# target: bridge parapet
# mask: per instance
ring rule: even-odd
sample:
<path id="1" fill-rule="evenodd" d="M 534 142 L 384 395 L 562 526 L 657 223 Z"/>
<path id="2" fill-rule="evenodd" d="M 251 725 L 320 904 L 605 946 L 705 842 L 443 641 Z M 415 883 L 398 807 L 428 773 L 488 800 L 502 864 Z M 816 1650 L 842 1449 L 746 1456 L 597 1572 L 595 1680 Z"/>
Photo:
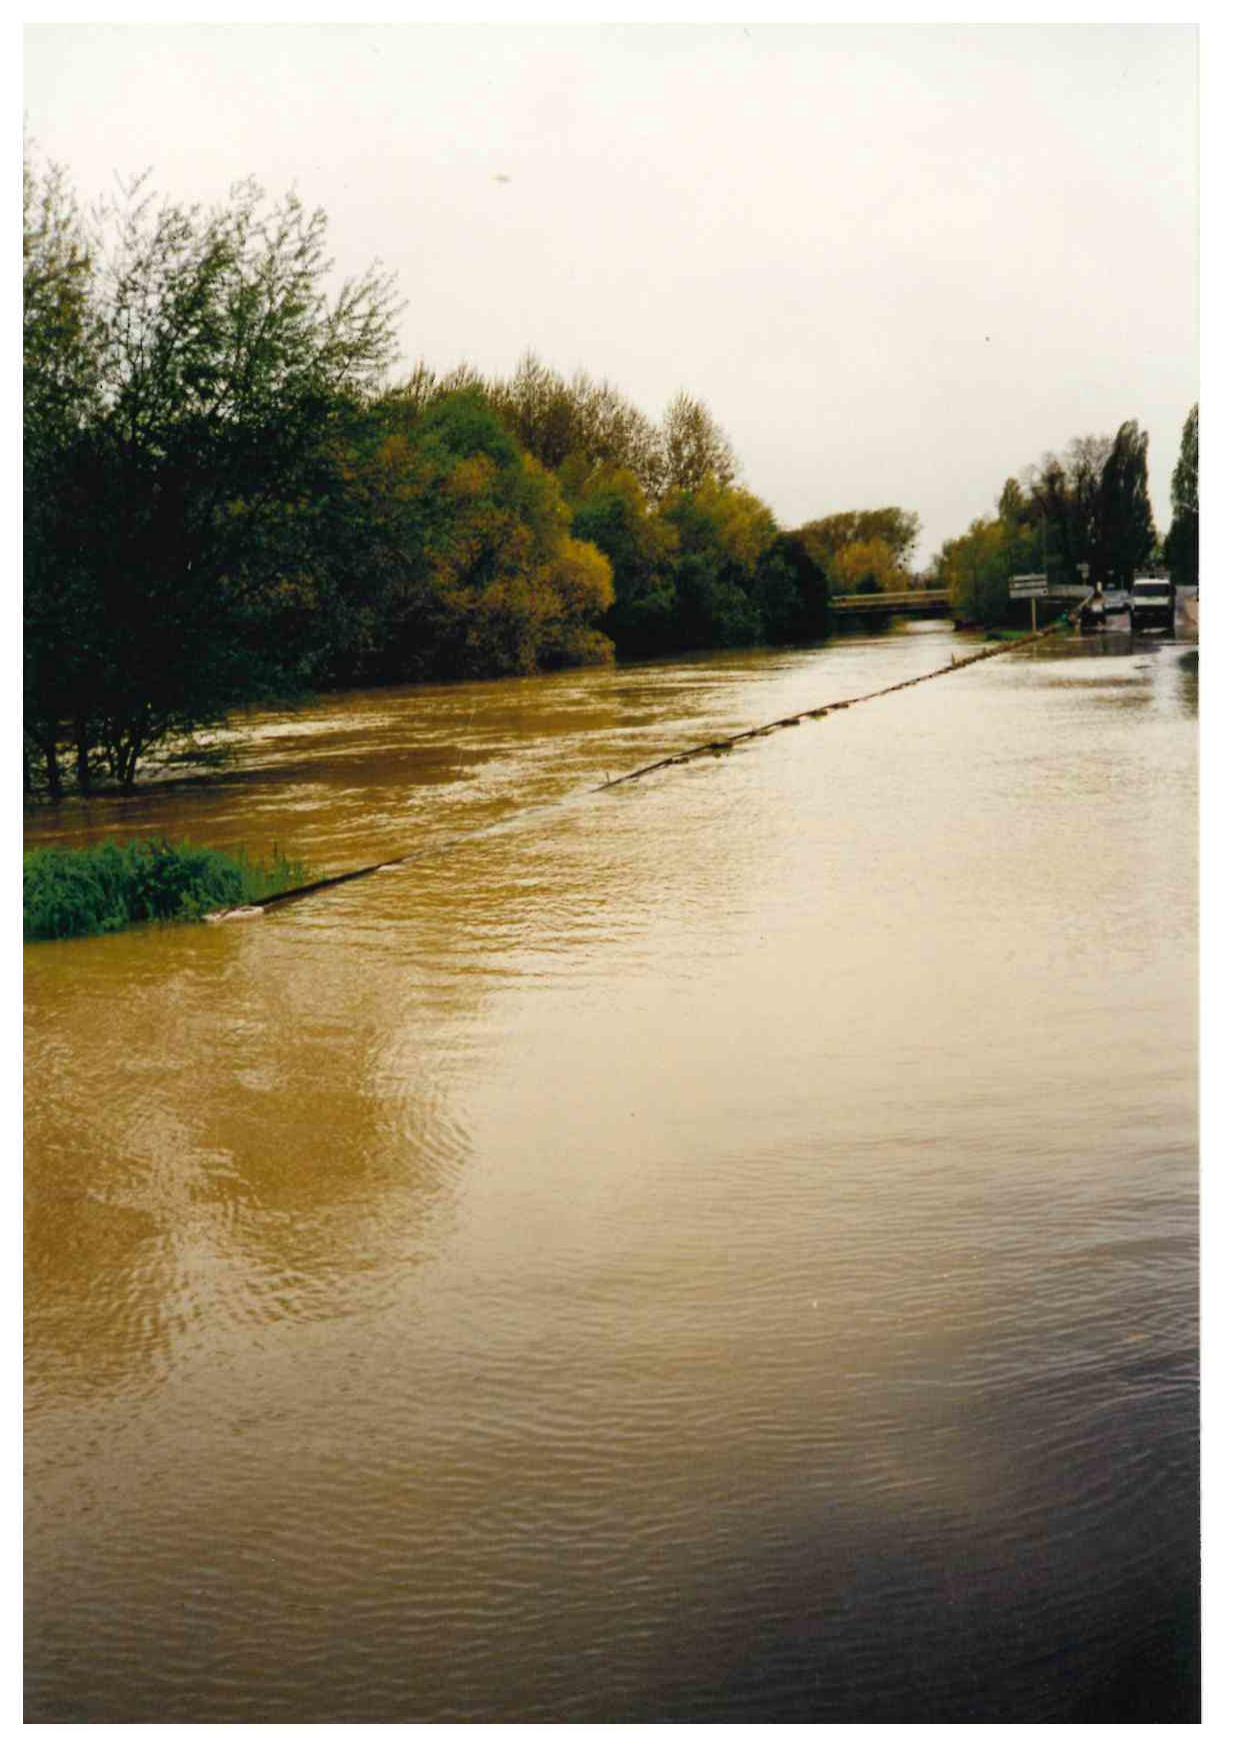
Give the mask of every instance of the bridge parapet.
<path id="1" fill-rule="evenodd" d="M 918 611 L 946 611 L 950 605 L 948 590 L 912 590 L 914 591 L 889 592 L 831 596 L 830 603 L 834 610 L 842 612 L 880 613 Z"/>

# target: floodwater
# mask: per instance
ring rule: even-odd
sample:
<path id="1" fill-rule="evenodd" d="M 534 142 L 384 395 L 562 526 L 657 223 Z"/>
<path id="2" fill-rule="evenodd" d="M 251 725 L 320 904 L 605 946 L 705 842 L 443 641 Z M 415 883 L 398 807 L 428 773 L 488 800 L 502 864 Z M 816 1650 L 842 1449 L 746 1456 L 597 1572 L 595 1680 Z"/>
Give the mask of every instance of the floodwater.
<path id="1" fill-rule="evenodd" d="M 969 639 L 925 624 L 794 653 L 753 652 L 496 684 L 370 692 L 248 722 L 239 764 L 223 779 L 32 816 L 31 840 L 73 842 L 148 831 L 299 855 L 325 874 L 440 844 L 442 853 L 251 919 L 27 948 L 28 1717 L 33 1720 L 1172 1721 L 1197 1717 L 1195 650 L 1150 638 L 1058 639 L 602 794 L 591 786 L 669 751 L 940 666 Z"/>

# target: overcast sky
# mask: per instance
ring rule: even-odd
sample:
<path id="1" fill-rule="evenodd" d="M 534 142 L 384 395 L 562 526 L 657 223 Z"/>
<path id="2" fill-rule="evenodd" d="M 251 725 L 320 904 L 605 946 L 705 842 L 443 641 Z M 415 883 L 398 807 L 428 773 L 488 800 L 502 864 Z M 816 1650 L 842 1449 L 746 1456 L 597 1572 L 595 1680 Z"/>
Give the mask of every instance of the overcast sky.
<path id="1" fill-rule="evenodd" d="M 327 209 L 333 255 L 346 273 L 379 259 L 400 278 L 404 361 L 508 373 L 528 347 L 558 369 L 606 377 L 654 416 L 680 387 L 705 400 L 736 446 L 745 479 L 787 526 L 838 510 L 897 502 L 923 517 L 922 558 L 992 507 L 1006 477 L 1079 434 L 1110 433 L 1129 416 L 1148 429 L 1154 514 L 1164 530 L 1181 425 L 1197 394 L 1197 35 L 1190 26 L 497 26 L 37 26 L 27 30 L 24 102 L 29 134 L 91 200 L 119 176 L 150 170 L 160 193 L 213 202 L 244 175 Z"/>

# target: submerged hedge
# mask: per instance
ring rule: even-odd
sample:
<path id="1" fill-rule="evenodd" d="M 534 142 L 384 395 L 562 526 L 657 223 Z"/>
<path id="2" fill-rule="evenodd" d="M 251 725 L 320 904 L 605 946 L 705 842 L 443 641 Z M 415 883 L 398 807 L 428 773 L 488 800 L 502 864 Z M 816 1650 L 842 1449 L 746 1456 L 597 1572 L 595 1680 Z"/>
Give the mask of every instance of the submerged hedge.
<path id="1" fill-rule="evenodd" d="M 148 921 L 195 920 L 218 908 L 253 901 L 305 881 L 307 870 L 275 851 L 269 862 L 252 861 L 244 852 L 235 855 L 183 843 L 151 838 L 124 844 L 109 842 L 83 849 L 40 848 L 24 855 L 24 938 L 29 941 L 105 933 Z"/>

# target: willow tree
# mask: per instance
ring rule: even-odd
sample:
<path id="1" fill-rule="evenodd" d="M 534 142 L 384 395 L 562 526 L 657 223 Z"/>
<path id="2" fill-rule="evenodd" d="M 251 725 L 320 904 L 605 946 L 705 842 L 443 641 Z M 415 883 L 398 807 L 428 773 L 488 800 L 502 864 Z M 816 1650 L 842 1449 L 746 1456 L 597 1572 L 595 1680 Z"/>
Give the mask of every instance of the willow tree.
<path id="1" fill-rule="evenodd" d="M 325 545 L 330 555 L 330 585 L 324 601 L 338 628 L 327 679 L 364 682 L 500 676 L 610 659 L 612 646 L 599 627 L 613 599 L 611 566 L 604 555 L 571 532 L 570 513 L 555 476 L 522 448 L 478 387 L 421 400 L 401 391 L 378 400 L 344 458 L 345 493 L 336 502 Z"/>
<path id="2" fill-rule="evenodd" d="M 647 494 L 657 490 L 661 474 L 660 436 L 653 423 L 608 380 L 594 380 L 580 369 L 566 379 L 532 353 L 525 353 L 512 377 L 497 379 L 487 387 L 488 398 L 512 434 L 543 466 L 559 475 L 571 495 L 576 495 L 599 469 L 628 469 L 638 478 Z"/>
<path id="3" fill-rule="evenodd" d="M 579 490 L 572 508 L 574 536 L 589 542 L 606 555 L 613 569 L 614 601 L 603 626 L 622 656 L 649 656 L 672 646 L 676 637 L 676 593 L 673 568 L 679 540 L 672 525 L 657 513 L 634 472 L 625 468 L 596 469 Z"/>
<path id="4" fill-rule="evenodd" d="M 710 483 L 727 488 L 737 479 L 738 468 L 735 454 L 728 439 L 705 405 L 682 391 L 673 398 L 666 409 L 660 431 L 662 454 L 661 484 L 664 494 L 693 493 Z"/>
<path id="5" fill-rule="evenodd" d="M 39 775 L 54 798 L 62 789 L 61 750 L 64 728 L 79 708 L 88 644 L 84 637 L 90 597 L 90 577 L 61 512 L 84 436 L 99 408 L 99 337 L 92 299 L 93 260 L 84 221 L 62 170 L 36 161 L 28 153 L 23 174 L 23 362 L 24 718 L 28 781 Z"/>
<path id="6" fill-rule="evenodd" d="M 676 596 L 674 648 L 721 647 L 758 642 L 765 632 L 761 607 L 760 564 L 779 532 L 768 505 L 747 491 L 723 485 L 712 474 L 694 491 L 681 491 L 665 502 L 661 514 L 677 536 L 671 568 Z"/>
<path id="7" fill-rule="evenodd" d="M 821 566 L 829 570 L 846 548 L 880 540 L 889 551 L 894 562 L 906 572 L 921 529 L 920 516 L 893 505 L 874 509 L 837 512 L 806 524 L 798 531 Z"/>
<path id="8" fill-rule="evenodd" d="M 394 352 L 395 301 L 391 281 L 373 268 L 331 292 L 325 216 L 290 195 L 273 204 L 249 181 L 213 209 L 159 202 L 138 183 L 101 215 L 88 238 L 81 290 L 92 347 L 89 393 L 76 428 L 37 453 L 29 489 L 45 494 L 44 554 L 29 576 L 39 628 L 35 690 L 63 660 L 73 661 L 72 729 L 81 781 L 100 760 L 123 787 L 133 784 L 140 758 L 294 676 L 298 653 L 286 604 L 299 591 L 304 546 L 290 535 L 330 482 L 333 439 L 380 382 Z M 40 403 L 65 351 L 53 344 L 26 377 L 27 406 Z M 47 594 L 48 554 L 73 557 L 75 587 L 61 602 Z M 38 720 L 62 707 L 50 694 L 37 701 Z"/>

